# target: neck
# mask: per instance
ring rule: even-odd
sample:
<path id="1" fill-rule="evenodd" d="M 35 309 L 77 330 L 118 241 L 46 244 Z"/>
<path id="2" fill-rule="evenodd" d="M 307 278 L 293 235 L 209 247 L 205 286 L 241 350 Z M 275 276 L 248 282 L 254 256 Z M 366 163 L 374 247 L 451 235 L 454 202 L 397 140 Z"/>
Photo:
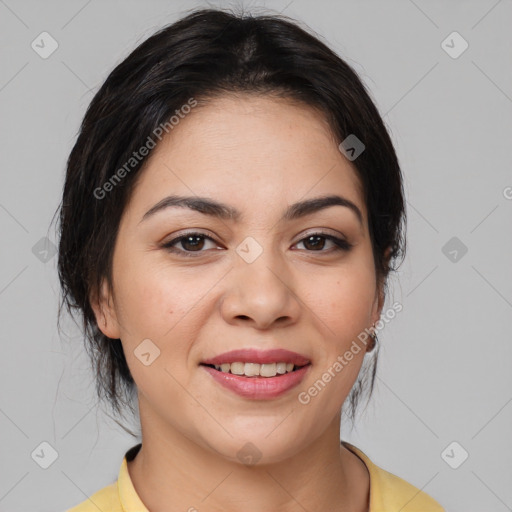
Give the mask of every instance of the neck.
<path id="1" fill-rule="evenodd" d="M 166 424 L 147 414 L 141 414 L 141 423 L 143 444 L 135 459 L 127 464 L 134 487 L 145 506 L 152 512 L 175 512 L 203 510 L 228 512 L 243 509 L 247 512 L 260 512 L 265 509 L 280 512 L 295 512 L 299 510 L 334 510 L 356 512 L 368 512 L 369 476 L 365 465 L 358 457 L 340 444 L 340 413 L 321 436 L 290 457 L 277 463 L 261 465 L 246 465 L 228 460 L 218 454 L 199 445 Z"/>

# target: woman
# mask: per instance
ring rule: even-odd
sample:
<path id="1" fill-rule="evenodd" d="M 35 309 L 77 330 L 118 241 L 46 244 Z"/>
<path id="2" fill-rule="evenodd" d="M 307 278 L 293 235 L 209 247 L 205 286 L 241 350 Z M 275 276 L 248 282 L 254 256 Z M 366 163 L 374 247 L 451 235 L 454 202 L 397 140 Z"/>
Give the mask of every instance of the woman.
<path id="1" fill-rule="evenodd" d="M 376 109 L 355 71 L 317 39 L 283 16 L 242 17 L 211 9 L 196 11 L 152 36 L 115 68 L 90 104 L 68 163 L 60 220 L 59 274 L 63 290 L 63 304 L 82 315 L 86 337 L 97 372 L 98 392 L 119 412 L 137 392 L 142 442 L 130 449 L 122 461 L 118 480 L 70 510 L 137 511 L 226 510 L 267 511 L 323 510 L 431 512 L 444 510 L 435 500 L 404 480 L 373 464 L 363 451 L 339 438 L 342 411 L 353 419 L 358 401 L 365 390 L 371 394 L 376 365 L 376 333 L 386 294 L 386 282 L 393 263 L 404 254 L 403 226 L 405 219 L 401 172 L 390 138 Z"/>

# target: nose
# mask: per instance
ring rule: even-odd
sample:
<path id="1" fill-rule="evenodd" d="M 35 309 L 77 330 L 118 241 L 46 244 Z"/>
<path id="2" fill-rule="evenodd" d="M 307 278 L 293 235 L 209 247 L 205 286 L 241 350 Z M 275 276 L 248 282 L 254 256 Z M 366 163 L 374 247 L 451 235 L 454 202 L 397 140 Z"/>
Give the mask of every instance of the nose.
<path id="1" fill-rule="evenodd" d="M 226 292 L 222 298 L 221 313 L 226 322 L 235 325 L 249 325 L 259 330 L 263 330 L 273 327 L 283 327 L 297 322 L 301 311 L 301 304 L 295 292 L 292 274 L 286 266 L 285 262 L 271 255 L 269 251 L 264 251 L 254 262 L 248 263 L 241 258 L 236 261 L 235 266 L 229 274 Z"/>

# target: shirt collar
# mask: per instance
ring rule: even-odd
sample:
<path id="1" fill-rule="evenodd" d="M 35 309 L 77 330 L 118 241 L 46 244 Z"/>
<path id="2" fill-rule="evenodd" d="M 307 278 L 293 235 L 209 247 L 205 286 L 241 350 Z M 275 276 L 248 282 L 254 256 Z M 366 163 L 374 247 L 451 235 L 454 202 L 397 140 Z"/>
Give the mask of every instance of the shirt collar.
<path id="1" fill-rule="evenodd" d="M 121 465 L 117 483 L 119 499 L 123 512 L 149 512 L 148 510 L 142 502 L 135 489 L 128 471 L 127 462 L 133 460 L 139 451 L 143 443 L 139 443 L 138 445 L 134 446 L 127 451 Z"/>
<path id="2" fill-rule="evenodd" d="M 381 505 L 383 504 L 378 501 L 381 500 L 379 491 L 380 481 L 379 468 L 375 466 L 366 454 L 352 444 L 345 441 L 341 441 L 342 445 L 344 446 L 356 455 L 366 466 L 369 474 L 369 511 L 384 510 Z"/>

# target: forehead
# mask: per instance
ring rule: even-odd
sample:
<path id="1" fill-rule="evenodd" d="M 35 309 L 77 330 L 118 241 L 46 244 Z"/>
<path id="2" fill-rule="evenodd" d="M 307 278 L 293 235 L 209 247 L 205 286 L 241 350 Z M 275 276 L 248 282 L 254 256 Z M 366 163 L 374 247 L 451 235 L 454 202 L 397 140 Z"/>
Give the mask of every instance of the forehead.
<path id="1" fill-rule="evenodd" d="M 252 205 L 280 205 L 323 194 L 339 193 L 358 205 L 365 216 L 365 208 L 360 180 L 352 163 L 343 156 L 324 116 L 316 109 L 283 99 L 252 95 L 234 96 L 230 95 L 217 98 L 195 108 L 181 119 L 152 151 L 137 181 L 131 202 L 138 209 L 150 207 L 161 198 L 171 193 L 212 197 L 234 205 L 242 211 Z"/>

